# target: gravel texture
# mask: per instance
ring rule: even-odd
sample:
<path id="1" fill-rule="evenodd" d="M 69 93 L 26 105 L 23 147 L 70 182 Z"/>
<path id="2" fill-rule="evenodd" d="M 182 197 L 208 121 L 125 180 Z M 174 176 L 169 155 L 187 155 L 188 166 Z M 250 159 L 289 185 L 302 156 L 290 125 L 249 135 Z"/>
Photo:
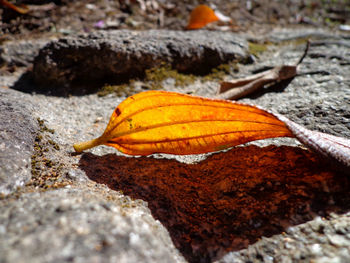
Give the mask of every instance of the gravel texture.
<path id="1" fill-rule="evenodd" d="M 0 172 L 0 195 L 6 195 L 14 191 L 19 187 L 23 187 L 25 183 L 29 181 L 31 177 L 31 157 L 34 149 L 34 140 L 39 128 L 37 121 L 32 115 L 32 112 L 34 108 L 28 99 L 28 96 L 24 96 L 20 93 L 15 91 L 1 88 L 0 91 Z"/>
<path id="2" fill-rule="evenodd" d="M 11 89 L 1 89 L 1 103 L 12 97 L 17 103 L 17 108 L 22 109 L 28 106 L 31 113 L 24 132 L 27 136 L 37 129 L 29 125 L 39 116 L 48 128 L 54 130 L 49 139 L 59 145 L 59 150 L 52 150 L 54 144 L 47 145 L 48 151 L 42 154 L 46 159 L 59 163 L 58 173 L 67 186 L 54 190 L 40 187 L 32 188 L 24 187 L 21 191 L 0 200 L 0 262 L 49 262 L 71 260 L 78 262 L 111 262 L 115 257 L 126 262 L 173 262 L 184 262 L 173 245 L 184 255 L 188 262 L 195 262 L 199 250 L 203 255 L 202 262 L 310 262 L 349 262 L 349 202 L 347 193 L 350 185 L 349 178 L 340 172 L 331 171 L 325 162 L 303 148 L 296 140 L 290 139 L 267 140 L 254 143 L 260 146 L 271 144 L 288 146 L 276 149 L 282 152 L 276 161 L 272 152 L 260 150 L 260 155 L 246 155 L 248 165 L 234 175 L 242 179 L 243 189 L 250 189 L 249 193 L 236 196 L 226 188 L 235 186 L 224 180 L 204 187 L 226 190 L 215 201 L 222 204 L 215 208 L 218 226 L 206 221 L 205 211 L 212 211 L 212 203 L 200 198 L 206 190 L 189 192 L 190 199 L 180 199 L 187 210 L 174 209 L 175 217 L 165 217 L 168 211 L 152 210 L 153 208 L 166 207 L 167 203 L 160 203 L 161 199 L 150 199 L 159 182 L 157 178 L 164 178 L 163 185 L 180 185 L 194 170 L 201 171 L 203 176 L 211 178 L 235 168 L 234 162 L 226 168 L 221 166 L 220 160 L 227 158 L 239 162 L 239 157 L 233 154 L 237 149 L 228 153 L 188 156 L 155 155 L 137 159 L 126 157 L 112 148 L 102 146 L 92 149 L 89 154 L 77 155 L 73 154 L 72 144 L 99 136 L 103 131 L 115 107 L 125 98 L 112 93 L 102 98 L 94 94 L 79 96 L 62 97 L 31 93 L 21 93 Z M 341 35 L 335 43 L 324 42 L 334 33 L 323 32 L 327 37 L 317 38 L 318 44 L 312 44 L 305 60 L 299 67 L 299 75 L 287 85 L 274 85 L 242 100 L 277 112 L 310 129 L 350 138 L 350 79 L 349 38 Z M 278 45 L 267 45 L 267 51 L 259 54 L 254 63 L 249 65 L 238 64 L 239 72 L 226 75 L 226 79 L 245 76 L 265 67 L 296 63 L 303 52 L 305 45 L 298 42 L 288 42 Z M 241 198 L 243 203 L 260 204 L 263 208 L 255 210 L 239 209 L 236 214 L 243 218 L 249 215 L 249 211 L 258 214 L 251 222 L 241 222 L 251 231 L 249 235 L 242 232 L 227 232 L 227 225 L 240 224 L 236 217 L 232 217 L 232 224 L 222 221 L 234 210 L 228 206 L 233 198 Z M 199 79 L 184 87 L 177 86 L 173 80 L 168 79 L 163 82 L 163 89 L 211 97 L 215 94 L 218 83 L 214 80 L 208 81 Z M 64 48 L 67 43 L 74 42 L 86 45 L 94 41 L 79 37 L 54 42 L 45 47 L 42 52 L 48 54 L 48 66 L 57 46 Z M 293 207 L 294 199 L 289 199 L 290 210 L 283 210 L 284 200 L 274 197 L 282 203 L 277 208 L 263 198 L 279 191 L 298 199 Z M 251 175 L 263 174 L 264 168 L 255 165 L 262 157 L 269 160 L 269 170 L 274 182 L 259 177 L 259 183 L 249 179 Z M 288 171 L 291 166 L 296 167 L 293 171 L 301 178 L 301 185 L 294 185 L 278 179 L 287 175 L 280 170 Z M 120 180 L 124 180 L 124 189 L 111 185 L 98 184 L 104 178 L 112 178 L 110 170 L 115 170 Z M 176 218 L 200 218 L 198 225 L 184 232 Z M 96 173 L 87 175 L 86 170 L 94 171 L 94 160 L 108 165 L 108 159 L 114 162 L 105 169 L 101 165 Z M 68 66 L 68 74 L 58 78 L 59 83 L 81 74 Z M 191 200 L 202 201 L 199 205 L 202 214 L 193 216 L 189 211 L 195 207 Z M 165 175 L 181 166 L 181 172 L 177 177 L 167 181 Z M 308 176 L 304 185 L 302 176 L 315 171 L 312 177 L 316 184 L 312 184 Z M 144 173 L 150 167 L 155 167 L 150 181 Z M 174 234 L 196 233 L 185 240 Z M 146 202 L 132 201 L 127 195 L 150 202 L 149 209 Z M 290 157 L 297 152 L 303 152 L 303 160 Z M 283 220 L 272 220 L 278 217 L 269 212 L 277 210 Z M 34 136 L 24 147 L 30 150 L 33 146 Z M 84 69 L 90 62 L 83 65 L 77 63 L 76 69 Z M 157 213 L 159 221 L 168 229 L 163 228 L 153 216 Z M 105 60 L 100 59 L 100 69 L 106 66 Z M 138 188 L 145 190 L 133 193 L 127 191 Z M 258 220 L 269 214 L 271 220 Z M 9 147 L 5 154 L 16 154 Z M 194 164 L 199 162 L 202 169 L 194 168 Z M 17 174 L 13 168 L 6 175 Z M 52 89 L 51 84 L 43 86 L 48 90 Z M 135 184 L 143 179 L 146 184 Z M 116 190 L 127 190 L 124 195 Z M 18 154 L 11 159 L 17 162 Z M 158 39 L 158 48 L 163 40 Z M 324 204 L 317 207 L 309 204 Z M 202 243 L 198 241 L 210 236 Z M 245 174 L 248 169 L 253 174 Z M 311 163 L 311 167 L 302 164 Z M 52 76 L 62 71 L 55 71 Z M 316 185 L 321 189 L 318 193 Z M 174 192 L 168 191 L 167 196 Z"/>
<path id="3" fill-rule="evenodd" d="M 161 30 L 139 31 L 118 30 L 94 33 L 78 37 L 69 37 L 51 43 L 41 50 L 34 63 L 34 78 L 37 84 L 54 93 L 80 93 L 97 83 L 117 82 L 144 74 L 144 70 L 166 64 L 171 64 L 177 71 L 196 73 L 208 73 L 212 68 L 236 59 L 241 61 L 248 59 L 248 47 L 246 41 L 233 33 L 208 31 L 167 31 Z M 71 86 L 77 85 L 81 86 L 75 90 Z M 56 89 L 52 90 L 53 85 Z"/>

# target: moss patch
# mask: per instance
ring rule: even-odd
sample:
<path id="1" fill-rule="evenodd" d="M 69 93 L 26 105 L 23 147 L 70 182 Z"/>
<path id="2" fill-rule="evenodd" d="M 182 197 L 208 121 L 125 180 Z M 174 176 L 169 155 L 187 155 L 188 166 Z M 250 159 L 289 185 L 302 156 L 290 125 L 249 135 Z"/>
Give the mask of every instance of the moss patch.
<path id="1" fill-rule="evenodd" d="M 269 41 L 261 43 L 249 42 L 249 53 L 257 57 L 262 53 L 268 51 L 269 46 L 271 47 L 275 46 L 276 47 L 289 46 L 287 45 L 293 46 L 306 45 L 307 41 L 311 38 L 309 37 L 302 37 L 293 39 L 289 40 L 286 40 L 278 42 L 269 42 Z"/>
<path id="2" fill-rule="evenodd" d="M 260 56 L 258 55 L 264 52 L 267 51 L 268 48 L 267 47 L 268 44 L 266 43 L 260 44 L 262 43 L 256 43 L 251 42 L 247 43 L 249 44 L 249 53 L 257 57 Z"/>
<path id="3" fill-rule="evenodd" d="M 56 152 L 60 150 L 59 145 L 55 141 L 51 139 L 50 135 L 55 133 L 54 129 L 49 129 L 44 123 L 44 121 L 38 118 L 38 123 L 40 128 L 40 132 L 37 136 L 35 140 L 34 149 L 34 154 L 32 155 L 31 166 L 32 177 L 30 181 L 25 185 L 29 188 L 39 189 L 43 190 L 48 189 L 54 189 L 63 187 L 71 183 L 66 179 L 61 177 L 62 173 L 63 164 L 53 160 L 49 159 L 48 152 Z"/>
<path id="4" fill-rule="evenodd" d="M 174 69 L 172 69 L 170 65 L 164 64 L 162 66 L 149 69 L 145 71 L 145 76 L 142 80 L 140 79 L 134 79 L 130 80 L 127 84 L 115 85 L 106 85 L 100 89 L 97 93 L 98 97 L 102 97 L 110 94 L 114 94 L 119 97 L 127 97 L 139 92 L 146 90 L 159 90 L 163 89 L 164 81 L 168 79 L 173 79 L 175 82 L 175 86 L 183 87 L 192 84 L 197 80 L 204 81 L 219 81 L 224 78 L 225 75 L 229 75 L 235 73 L 239 71 L 238 62 L 234 61 L 229 63 L 220 65 L 212 70 L 208 75 L 202 76 L 198 76 L 191 74 L 187 74 L 181 73 Z"/>
<path id="5" fill-rule="evenodd" d="M 127 97 L 141 91 L 141 89 L 137 87 L 141 80 L 143 82 L 142 86 L 142 90 L 158 90 L 163 88 L 163 81 L 169 78 L 174 79 L 176 86 L 184 86 L 188 85 L 192 83 L 196 80 L 196 76 L 190 74 L 186 74 L 180 73 L 176 70 L 172 69 L 170 65 L 163 64 L 162 66 L 149 69 L 145 71 L 145 76 L 142 80 L 140 79 L 134 79 L 130 80 L 128 84 L 114 85 L 106 85 L 97 93 L 99 97 L 105 96 L 109 94 L 115 94 L 120 97 Z"/>
<path id="6" fill-rule="evenodd" d="M 176 70 L 172 69 L 170 65 L 166 65 L 164 64 L 163 66 L 146 70 L 146 74 L 145 81 L 149 82 L 151 89 L 161 89 L 162 87 L 162 82 L 167 79 L 170 78 L 175 80 L 175 85 L 178 86 L 185 86 L 190 84 L 194 82 L 196 78 L 197 77 L 191 74 L 186 74 L 180 73 Z"/>
<path id="7" fill-rule="evenodd" d="M 123 96 L 127 97 L 134 94 L 135 92 L 135 87 L 132 80 L 131 82 L 130 80 L 129 84 L 113 85 L 106 85 L 101 88 L 97 93 L 98 96 L 101 97 L 105 96 L 109 94 L 115 94 L 119 97 L 123 97 Z"/>
<path id="8" fill-rule="evenodd" d="M 12 200 L 17 199 L 24 193 L 36 192 L 41 191 L 45 191 L 49 189 L 55 189 L 64 187 L 73 183 L 61 175 L 63 175 L 63 163 L 53 160 L 48 157 L 50 153 L 56 152 L 60 150 L 60 147 L 50 136 L 56 132 L 52 129 L 49 129 L 44 123 L 44 121 L 39 118 L 37 119 L 39 126 L 39 134 L 36 136 L 34 144 L 34 152 L 31 158 L 31 170 L 32 176 L 31 180 L 27 183 L 25 187 L 17 189 L 18 190 L 8 195 L 0 195 L 0 200 Z"/>
<path id="9" fill-rule="evenodd" d="M 211 73 L 207 75 L 202 77 L 202 81 L 221 81 L 226 75 L 230 75 L 239 72 L 239 68 L 238 63 L 237 61 L 233 61 L 231 62 L 226 64 L 222 64 L 217 67 L 212 69 Z"/>

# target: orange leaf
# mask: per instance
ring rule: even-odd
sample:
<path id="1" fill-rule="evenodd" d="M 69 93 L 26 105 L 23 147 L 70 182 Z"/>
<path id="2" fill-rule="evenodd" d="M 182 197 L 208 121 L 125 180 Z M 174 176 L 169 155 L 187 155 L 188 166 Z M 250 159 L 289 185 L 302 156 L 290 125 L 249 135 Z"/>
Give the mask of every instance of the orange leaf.
<path id="1" fill-rule="evenodd" d="M 284 123 L 271 114 L 256 107 L 235 102 L 198 97 L 177 93 L 161 91 L 149 91 L 134 95 L 126 99 L 114 110 L 106 129 L 102 136 L 91 141 L 75 144 L 74 147 L 77 152 L 81 152 L 92 147 L 103 144 L 117 148 L 121 152 L 132 155 L 148 155 L 154 153 L 183 154 L 195 154 L 216 151 L 251 141 L 275 137 L 294 137 Z"/>
<path id="2" fill-rule="evenodd" d="M 209 7 L 205 5 L 199 5 L 192 11 L 190 15 L 190 19 L 186 29 L 199 29 L 205 26 L 209 23 L 214 22 L 219 20 L 219 19 L 213 10 Z"/>

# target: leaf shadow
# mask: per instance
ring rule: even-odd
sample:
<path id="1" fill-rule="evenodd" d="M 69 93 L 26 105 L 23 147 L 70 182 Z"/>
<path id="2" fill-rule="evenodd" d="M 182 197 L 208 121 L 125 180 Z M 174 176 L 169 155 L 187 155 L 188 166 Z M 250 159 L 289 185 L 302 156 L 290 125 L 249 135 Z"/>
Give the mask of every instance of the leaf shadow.
<path id="1" fill-rule="evenodd" d="M 21 75 L 18 79 L 11 87 L 12 89 L 26 93 L 31 93 L 42 94 L 47 96 L 64 97 L 68 97 L 72 95 L 75 96 L 83 96 L 83 95 L 96 93 L 101 87 L 104 83 L 90 83 L 87 85 L 84 83 L 72 85 L 71 86 L 67 85 L 55 85 L 51 84 L 43 85 L 39 85 L 35 83 L 34 76 L 32 71 L 27 71 Z"/>
<path id="2" fill-rule="evenodd" d="M 293 80 L 294 78 L 295 77 L 291 78 L 277 82 L 275 82 L 269 85 L 266 85 L 262 88 L 247 96 L 248 98 L 252 99 L 256 99 L 262 96 L 267 93 L 280 93 L 284 91 Z"/>
<path id="3" fill-rule="evenodd" d="M 262 148 L 252 145 L 244 147 L 236 147 L 227 152 L 214 154 L 205 160 L 195 164 L 186 164 L 173 160 L 150 157 L 124 157 L 113 154 L 98 156 L 88 153 L 82 156 L 79 166 L 91 180 L 106 185 L 115 190 L 119 190 L 133 198 L 147 201 L 152 214 L 167 228 L 175 245 L 189 262 L 211 262 L 221 257 L 228 252 L 242 249 L 255 242 L 263 236 L 270 236 L 281 233 L 291 226 L 311 220 L 316 216 L 326 216 L 331 212 L 343 213 L 350 209 L 350 178 L 341 173 L 331 170 L 330 166 L 312 152 L 297 147 L 281 146 L 270 146 Z"/>

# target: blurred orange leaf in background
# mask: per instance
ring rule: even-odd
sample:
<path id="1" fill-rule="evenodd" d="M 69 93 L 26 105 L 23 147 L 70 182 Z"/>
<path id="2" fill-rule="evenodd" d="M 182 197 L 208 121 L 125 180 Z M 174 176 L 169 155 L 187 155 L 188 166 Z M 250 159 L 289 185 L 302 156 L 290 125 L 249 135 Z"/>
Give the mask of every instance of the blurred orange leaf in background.
<path id="1" fill-rule="evenodd" d="M 192 11 L 190 15 L 190 19 L 186 29 L 192 30 L 195 29 L 199 29 L 205 26 L 209 23 L 217 21 L 219 21 L 219 18 L 211 8 L 206 5 L 199 5 Z"/>

